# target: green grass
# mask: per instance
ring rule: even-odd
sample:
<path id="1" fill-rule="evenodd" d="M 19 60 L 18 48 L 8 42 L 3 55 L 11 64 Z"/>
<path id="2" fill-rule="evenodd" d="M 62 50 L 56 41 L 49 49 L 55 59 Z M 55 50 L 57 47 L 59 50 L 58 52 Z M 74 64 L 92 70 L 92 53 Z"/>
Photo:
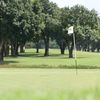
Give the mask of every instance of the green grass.
<path id="1" fill-rule="evenodd" d="M 9 57 L 5 58 L 5 62 L 4 66 L 3 65 L 1 66 L 0 67 L 9 67 L 28 68 L 26 67 L 30 68 L 28 67 L 33 68 L 75 68 L 75 64 L 74 59 L 69 59 L 68 57 L 68 53 L 67 51 L 65 55 L 60 55 L 60 50 L 54 49 L 50 49 L 50 56 L 48 57 L 44 57 L 43 55 L 44 51 L 45 50 L 41 49 L 39 54 L 37 54 L 35 53 L 35 49 L 27 49 L 25 54 L 20 54 L 20 56 L 18 57 Z M 86 69 L 87 68 L 100 68 L 100 53 L 83 52 L 79 52 L 78 50 L 77 55 L 78 68 Z"/>
<path id="2" fill-rule="evenodd" d="M 84 70 L 78 70 L 78 74 L 77 76 L 74 69 L 0 69 L 0 100 L 100 100 L 100 70 L 95 69 L 95 70 L 90 69 Z"/>
<path id="3" fill-rule="evenodd" d="M 27 49 L 25 54 L 20 54 L 20 56 L 16 57 L 6 57 L 5 60 L 5 64 L 1 65 L 0 66 L 0 100 L 100 100 L 100 59 L 100 53 L 77 52 L 78 62 L 78 72 L 77 76 L 76 73 L 74 59 L 69 59 L 68 57 L 68 53 L 67 51 L 65 55 L 60 55 L 60 54 L 59 50 L 50 49 L 50 56 L 48 57 L 44 57 L 43 54 L 43 49 L 41 49 L 39 54 L 36 54 L 34 49 Z M 50 69 L 50 68 L 54 68 L 55 69 Z M 61 68 L 63 69 L 58 69 Z M 71 69 L 66 69 L 69 68 Z M 86 69 L 89 68 L 91 69 Z"/>

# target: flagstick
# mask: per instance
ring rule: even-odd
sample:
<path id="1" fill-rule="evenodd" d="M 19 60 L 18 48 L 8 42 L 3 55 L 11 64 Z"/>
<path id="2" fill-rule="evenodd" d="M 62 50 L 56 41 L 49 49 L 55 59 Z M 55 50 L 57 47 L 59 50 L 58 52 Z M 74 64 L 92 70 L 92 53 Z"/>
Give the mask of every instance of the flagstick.
<path id="1" fill-rule="evenodd" d="M 78 73 L 77 66 L 77 62 L 76 49 L 76 45 L 75 34 L 73 32 L 73 38 L 74 46 L 75 56 L 75 60 L 76 72 L 76 76 Z"/>

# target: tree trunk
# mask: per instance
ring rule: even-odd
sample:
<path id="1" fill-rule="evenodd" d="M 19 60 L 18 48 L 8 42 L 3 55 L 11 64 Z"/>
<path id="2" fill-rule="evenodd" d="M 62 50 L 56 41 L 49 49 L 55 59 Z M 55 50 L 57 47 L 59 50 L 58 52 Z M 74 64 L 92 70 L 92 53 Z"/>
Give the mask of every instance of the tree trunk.
<path id="1" fill-rule="evenodd" d="M 7 56 L 5 57 L 9 56 L 9 45 L 7 41 L 4 45 L 4 54 L 3 52 L 4 56 Z"/>
<path id="2" fill-rule="evenodd" d="M 68 43 L 68 48 L 69 54 L 69 58 L 73 58 L 73 52 L 74 46 L 73 41 L 72 43 Z"/>
<path id="3" fill-rule="evenodd" d="M 49 37 L 48 37 L 44 39 L 45 47 L 45 51 L 44 56 L 49 56 Z"/>
<path id="4" fill-rule="evenodd" d="M 18 56 L 18 43 L 14 43 L 16 44 L 11 44 L 11 56 Z"/>
<path id="5" fill-rule="evenodd" d="M 98 52 L 100 52 L 100 41 L 98 41 L 96 45 L 97 51 Z"/>
<path id="6" fill-rule="evenodd" d="M 93 52 L 95 52 L 95 49 L 93 48 L 90 50 Z"/>
<path id="7" fill-rule="evenodd" d="M 4 63 L 3 62 L 3 41 L 1 39 L 0 44 L 0 64 Z"/>
<path id="8" fill-rule="evenodd" d="M 91 51 L 94 52 L 95 52 L 95 48 L 96 50 L 95 46 L 92 46 Z"/>
<path id="9" fill-rule="evenodd" d="M 60 49 L 60 51 L 62 55 L 65 54 L 66 42 L 66 41 L 62 39 L 63 40 L 56 40 L 58 45 L 59 45 Z"/>
<path id="10" fill-rule="evenodd" d="M 99 52 L 100 50 L 100 48 L 97 48 L 97 52 Z"/>
<path id="11" fill-rule="evenodd" d="M 39 53 L 39 43 L 37 41 L 36 46 L 36 53 Z"/>
<path id="12" fill-rule="evenodd" d="M 66 46 L 62 45 L 61 47 L 60 45 L 60 50 L 62 55 L 66 54 L 65 53 L 65 50 Z"/>
<path id="13" fill-rule="evenodd" d="M 87 49 L 87 51 L 90 52 L 90 48 L 88 44 Z"/>
<path id="14" fill-rule="evenodd" d="M 63 55 L 65 54 L 65 49 L 60 48 L 62 56 Z"/>
<path id="15" fill-rule="evenodd" d="M 24 45 L 25 44 L 21 44 L 20 47 L 20 53 L 24 53 L 25 52 Z"/>
<path id="16" fill-rule="evenodd" d="M 69 49 L 69 58 L 73 58 L 73 50 L 71 49 Z"/>
<path id="17" fill-rule="evenodd" d="M 60 46 L 61 54 L 65 54 L 66 43 L 63 41 L 62 40 Z"/>

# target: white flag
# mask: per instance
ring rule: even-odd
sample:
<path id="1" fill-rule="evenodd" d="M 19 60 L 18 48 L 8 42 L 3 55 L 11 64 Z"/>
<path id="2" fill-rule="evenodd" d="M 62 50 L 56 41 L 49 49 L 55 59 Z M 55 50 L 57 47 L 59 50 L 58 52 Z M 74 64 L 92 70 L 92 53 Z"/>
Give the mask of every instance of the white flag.
<path id="1" fill-rule="evenodd" d="M 69 36 L 71 34 L 73 34 L 74 30 L 73 31 L 73 26 L 72 26 L 68 28 L 68 32 Z"/>

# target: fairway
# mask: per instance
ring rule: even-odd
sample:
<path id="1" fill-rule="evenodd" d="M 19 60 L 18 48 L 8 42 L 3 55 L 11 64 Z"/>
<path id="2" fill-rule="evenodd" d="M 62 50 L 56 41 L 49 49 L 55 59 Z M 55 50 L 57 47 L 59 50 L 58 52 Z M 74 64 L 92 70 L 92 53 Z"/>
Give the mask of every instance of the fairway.
<path id="1" fill-rule="evenodd" d="M 75 70 L 73 69 L 67 70 L 69 69 L 0 69 L 0 100 L 100 100 L 100 70 L 78 70 L 78 75 L 75 74 Z"/>
<path id="2" fill-rule="evenodd" d="M 61 55 L 60 52 L 60 50 L 58 49 L 50 49 L 50 56 L 46 57 L 44 57 L 44 50 L 42 49 L 40 49 L 40 53 L 37 54 L 35 49 L 26 49 L 26 52 L 17 57 L 7 57 L 5 58 L 5 62 L 4 66 L 2 65 L 0 65 L 0 67 L 4 68 L 5 67 L 9 68 L 10 67 L 15 68 L 13 67 L 17 68 L 15 67 L 20 68 L 20 67 L 25 68 L 30 68 L 28 67 L 33 68 L 75 68 L 75 63 L 74 59 L 69 59 L 68 56 L 68 52 L 66 49 L 65 55 Z M 93 52 L 95 53 L 89 52 L 85 52 L 77 51 L 77 56 L 78 68 L 82 69 L 86 69 L 91 68 L 91 69 L 100 68 L 100 53 Z"/>
<path id="3" fill-rule="evenodd" d="M 44 50 L 42 49 L 41 48 L 39 54 L 35 53 L 35 49 L 26 49 L 26 53 L 22 53 L 17 57 L 5 57 L 5 63 L 2 65 L 0 65 L 0 100 L 100 100 L 100 62 L 99 57 L 100 59 L 100 53 L 85 52 L 77 51 L 78 70 L 78 74 L 76 76 L 76 69 L 74 59 L 69 59 L 68 57 L 68 53 L 67 49 L 65 55 L 61 55 L 59 50 L 57 49 L 50 49 L 50 56 L 46 57 L 43 56 Z"/>
<path id="4" fill-rule="evenodd" d="M 88 2 L 80 0 L 80 2 L 73 0 L 74 1 L 68 0 L 0 0 L 0 100 L 100 100 L 100 10 L 95 7 L 99 7 L 96 0 L 92 2 L 88 0 Z"/>

